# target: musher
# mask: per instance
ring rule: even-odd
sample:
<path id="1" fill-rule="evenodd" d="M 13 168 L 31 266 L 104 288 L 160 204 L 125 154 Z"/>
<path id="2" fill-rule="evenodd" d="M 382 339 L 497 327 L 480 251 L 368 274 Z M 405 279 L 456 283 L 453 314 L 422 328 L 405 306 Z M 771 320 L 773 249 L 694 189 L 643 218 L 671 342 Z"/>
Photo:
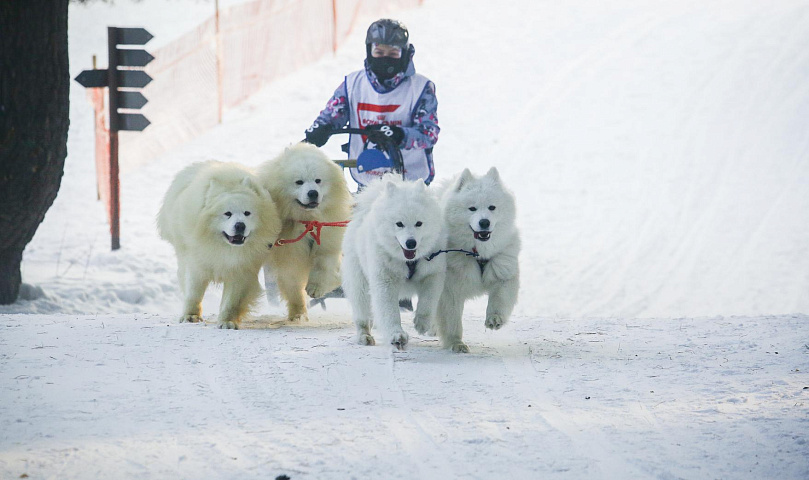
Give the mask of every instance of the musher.
<path id="1" fill-rule="evenodd" d="M 366 35 L 366 57 L 363 69 L 348 74 L 314 122 L 305 132 L 306 141 L 319 147 L 325 144 L 333 132 L 347 126 L 369 130 L 369 135 L 350 135 L 349 143 L 343 149 L 355 160 L 364 149 L 373 148 L 383 134 L 402 150 L 405 178 L 409 180 L 423 179 L 428 185 L 435 177 L 432 152 L 440 131 L 437 116 L 437 102 L 434 83 L 424 76 L 416 73 L 412 58 L 416 50 L 409 40 L 409 31 L 400 21 L 389 19 L 381 19 L 371 23 Z M 361 188 L 391 169 L 385 168 L 362 172 L 352 167 L 349 172 Z"/>

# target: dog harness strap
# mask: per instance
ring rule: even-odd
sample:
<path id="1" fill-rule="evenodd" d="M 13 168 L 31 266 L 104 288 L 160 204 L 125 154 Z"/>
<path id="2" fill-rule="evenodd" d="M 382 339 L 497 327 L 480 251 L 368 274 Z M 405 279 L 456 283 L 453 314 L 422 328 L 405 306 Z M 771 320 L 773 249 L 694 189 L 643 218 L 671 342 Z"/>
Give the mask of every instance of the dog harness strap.
<path id="1" fill-rule="evenodd" d="M 416 267 L 418 262 L 418 260 L 413 260 L 415 261 L 410 261 L 406 262 L 407 268 L 408 266 L 408 271 L 407 280 L 410 280 L 414 275 L 416 271 Z"/>
<path id="2" fill-rule="evenodd" d="M 480 269 L 481 275 L 483 275 L 485 267 L 489 261 L 489 259 L 483 259 L 479 257 L 479 253 L 477 252 L 476 248 L 473 248 L 473 253 L 475 254 L 476 258 L 478 264 Z"/>
<path id="3" fill-rule="evenodd" d="M 303 221 L 299 221 L 307 226 L 302 233 L 297 237 L 293 239 L 280 239 L 276 241 L 275 246 L 281 246 L 297 242 L 304 238 L 306 234 L 312 232 L 314 226 L 309 222 Z"/>
<path id="4" fill-rule="evenodd" d="M 347 227 L 349 221 L 331 222 L 327 222 L 312 221 L 308 222 L 301 222 L 307 225 L 307 229 L 309 229 L 312 236 L 317 244 L 320 245 L 320 236 L 322 227 L 326 226 L 333 227 Z M 316 229 L 311 231 L 312 226 Z"/>
<path id="5" fill-rule="evenodd" d="M 442 253 L 457 252 L 465 253 L 468 257 L 469 256 L 477 257 L 479 254 L 475 251 L 472 252 L 461 249 L 450 249 L 446 250 L 440 250 L 433 253 L 424 258 L 428 261 L 430 261 Z"/>
<path id="6" fill-rule="evenodd" d="M 310 234 L 318 246 L 320 243 L 320 237 L 322 226 L 346 227 L 350 221 L 329 222 L 309 221 L 298 221 L 306 227 L 302 233 L 297 237 L 293 239 L 280 239 L 276 241 L 275 246 L 281 246 L 297 242 L 303 239 L 308 234 Z"/>

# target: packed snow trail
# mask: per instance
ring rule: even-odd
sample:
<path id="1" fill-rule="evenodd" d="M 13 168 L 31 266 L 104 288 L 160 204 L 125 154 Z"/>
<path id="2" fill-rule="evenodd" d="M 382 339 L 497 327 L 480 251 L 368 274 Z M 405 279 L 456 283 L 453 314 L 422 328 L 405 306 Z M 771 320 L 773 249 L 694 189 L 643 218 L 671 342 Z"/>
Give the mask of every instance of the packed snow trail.
<path id="1" fill-rule="evenodd" d="M 361 66 L 363 32 L 357 31 L 336 54 L 275 83 L 226 116 L 224 123 L 191 143 L 127 173 L 122 177 L 122 250 L 110 253 L 104 210 L 96 200 L 91 113 L 82 88 L 73 82 L 67 165 L 59 196 L 25 253 L 22 275 L 31 298 L 0 309 L 0 478 L 271 478 L 284 473 L 293 479 L 442 478 L 668 478 L 809 479 L 809 383 L 809 295 L 809 130 L 809 2 L 804 0 L 620 1 L 610 2 L 519 0 L 492 8 L 490 2 L 426 1 L 423 7 L 397 14 L 411 29 L 417 69 L 436 82 L 442 133 L 435 151 L 438 182 L 467 167 L 480 174 L 495 164 L 516 195 L 523 241 L 521 291 L 516 317 L 497 333 L 483 329 L 484 301 L 468 302 L 464 320 L 470 355 L 453 355 L 438 348 L 435 339 L 420 337 L 404 319 L 413 342 L 405 352 L 356 345 L 347 302 L 333 299 L 305 325 L 284 325 L 278 311 L 265 306 L 243 331 L 225 332 L 208 325 L 177 325 L 180 304 L 174 254 L 157 236 L 153 219 L 172 176 L 189 163 L 212 158 L 257 165 L 300 137 L 345 74 Z M 212 5 L 194 0 L 70 4 L 71 76 L 87 68 L 91 53 L 103 54 L 105 25 L 147 27 L 160 41 L 210 15 Z M 216 312 L 221 293 L 213 288 L 204 299 L 204 311 Z M 337 141 L 325 149 L 341 159 Z"/>
<path id="2" fill-rule="evenodd" d="M 483 331 L 483 317 L 470 315 L 466 326 L 470 355 L 457 355 L 440 349 L 435 338 L 420 337 L 406 320 L 412 343 L 405 352 L 357 345 L 346 314 L 316 315 L 311 323 L 290 326 L 276 317 L 261 317 L 238 331 L 219 331 L 214 324 L 192 325 L 157 316 L 0 316 L 0 400 L 6 407 L 0 422 L 0 478 L 61 478 L 271 478 L 284 473 L 295 479 L 396 478 L 490 478 L 507 474 L 513 478 L 804 478 L 809 471 L 809 406 L 805 371 L 809 365 L 809 316 L 651 320 L 514 318 L 514 324 L 498 332 Z"/>

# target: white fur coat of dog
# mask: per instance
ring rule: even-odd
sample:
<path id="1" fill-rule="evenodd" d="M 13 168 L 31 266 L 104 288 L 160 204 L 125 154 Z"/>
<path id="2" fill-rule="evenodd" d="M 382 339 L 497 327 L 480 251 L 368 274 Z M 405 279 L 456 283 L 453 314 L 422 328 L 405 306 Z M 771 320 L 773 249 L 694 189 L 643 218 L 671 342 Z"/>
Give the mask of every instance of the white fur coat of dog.
<path id="1" fill-rule="evenodd" d="M 276 241 L 281 230 L 281 224 L 276 207 L 269 194 L 260 184 L 252 171 L 238 164 L 209 161 L 191 164 L 177 174 L 168 189 L 157 217 L 157 225 L 160 236 L 174 247 L 178 263 L 178 278 L 184 301 L 181 322 L 198 322 L 202 320 L 201 301 L 210 282 L 222 283 L 224 288 L 218 318 L 219 328 L 239 328 L 242 317 L 246 315 L 261 292 L 258 274 L 271 245 Z"/>
<path id="2" fill-rule="evenodd" d="M 457 252 L 447 252 L 447 272 L 437 316 L 437 331 L 443 345 L 455 352 L 469 352 L 468 346 L 462 340 L 463 329 L 462 320 L 465 301 L 485 294 L 488 298 L 485 322 L 486 328 L 498 330 L 507 322 L 517 301 L 519 286 L 519 266 L 518 257 L 521 246 L 519 234 L 515 224 L 516 214 L 514 196 L 503 184 L 496 168 L 491 168 L 485 176 L 477 177 L 466 169 L 452 181 L 443 185 L 441 196 L 444 218 L 448 231 L 448 249 L 458 249 L 477 254 L 473 256 Z"/>
<path id="3" fill-rule="evenodd" d="M 438 301 L 444 281 L 446 265 L 444 255 L 428 261 L 427 256 L 445 247 L 446 238 L 439 202 L 422 181 L 406 182 L 393 175 L 387 175 L 380 180 L 373 182 L 357 196 L 357 204 L 344 240 L 343 289 L 351 304 L 359 344 L 374 345 L 375 341 L 370 331 L 375 322 L 382 327 L 386 342 L 404 350 L 410 337 L 402 328 L 398 301 L 415 294 L 418 298 L 414 322 L 418 333 L 425 333 L 433 324 Z"/>

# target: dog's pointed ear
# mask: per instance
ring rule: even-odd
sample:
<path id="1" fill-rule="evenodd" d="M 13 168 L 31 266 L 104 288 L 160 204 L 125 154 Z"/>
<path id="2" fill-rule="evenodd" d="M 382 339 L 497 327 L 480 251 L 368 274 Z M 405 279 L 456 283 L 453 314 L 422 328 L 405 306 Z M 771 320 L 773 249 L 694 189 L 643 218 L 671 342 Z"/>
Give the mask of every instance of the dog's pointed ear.
<path id="1" fill-rule="evenodd" d="M 204 196 L 204 204 L 209 205 L 212 201 L 213 198 L 216 194 L 218 183 L 216 179 L 211 179 L 209 183 L 206 188 Z"/>
<path id="2" fill-rule="evenodd" d="M 397 190 L 396 185 L 395 183 L 391 181 L 387 181 L 386 189 L 386 193 L 389 195 L 393 194 Z"/>
<path id="3" fill-rule="evenodd" d="M 241 182 L 241 185 L 251 190 L 259 196 L 264 196 L 266 190 L 257 183 L 257 181 L 249 176 L 244 176 Z"/>
<path id="4" fill-rule="evenodd" d="M 257 193 L 256 185 L 251 181 L 250 177 L 246 176 L 244 176 L 241 182 L 240 182 L 242 186 L 247 188 Z"/>
<path id="5" fill-rule="evenodd" d="M 500 176 L 498 171 L 496 167 L 492 166 L 489 170 L 486 175 L 487 177 L 492 178 L 495 182 L 499 182 L 500 180 Z"/>
<path id="6" fill-rule="evenodd" d="M 457 181 L 455 186 L 455 190 L 458 191 L 462 190 L 467 183 L 473 179 L 473 176 L 471 172 L 468 168 L 465 168 Z"/>

